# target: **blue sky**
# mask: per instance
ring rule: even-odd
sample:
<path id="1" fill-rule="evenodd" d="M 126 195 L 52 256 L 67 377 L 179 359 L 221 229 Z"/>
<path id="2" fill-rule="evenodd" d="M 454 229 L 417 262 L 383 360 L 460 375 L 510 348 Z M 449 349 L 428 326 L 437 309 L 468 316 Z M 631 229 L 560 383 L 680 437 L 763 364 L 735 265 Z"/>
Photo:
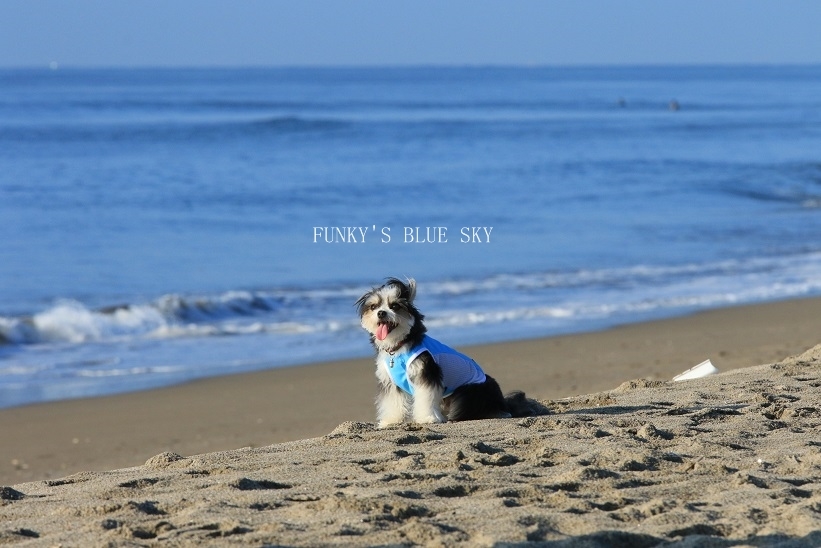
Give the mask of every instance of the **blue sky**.
<path id="1" fill-rule="evenodd" d="M 529 0 L 509 1 L 457 0 L 301 0 L 224 0 L 3 0 L 0 4 L 0 66 L 46 66 L 53 61 L 65 66 L 277 66 L 289 65 L 504 64 L 545 65 L 697 63 L 820 63 L 821 55 L 821 0 Z"/>

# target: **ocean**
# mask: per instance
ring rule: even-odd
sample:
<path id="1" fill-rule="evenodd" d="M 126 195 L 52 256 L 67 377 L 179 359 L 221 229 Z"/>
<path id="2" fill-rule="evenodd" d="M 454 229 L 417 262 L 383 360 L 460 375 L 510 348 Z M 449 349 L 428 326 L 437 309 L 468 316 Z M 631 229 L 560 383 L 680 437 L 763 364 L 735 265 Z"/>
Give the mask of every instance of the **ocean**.
<path id="1" fill-rule="evenodd" d="M 0 407 L 158 387 L 203 377 L 357 356 L 370 368 L 371 350 L 352 305 L 361 294 L 390 276 L 416 278 L 419 304 L 431 334 L 454 346 L 587 331 L 717 307 L 821 294 L 821 66 L 664 66 L 660 67 L 462 67 L 218 69 L 4 69 L 0 77 Z"/>

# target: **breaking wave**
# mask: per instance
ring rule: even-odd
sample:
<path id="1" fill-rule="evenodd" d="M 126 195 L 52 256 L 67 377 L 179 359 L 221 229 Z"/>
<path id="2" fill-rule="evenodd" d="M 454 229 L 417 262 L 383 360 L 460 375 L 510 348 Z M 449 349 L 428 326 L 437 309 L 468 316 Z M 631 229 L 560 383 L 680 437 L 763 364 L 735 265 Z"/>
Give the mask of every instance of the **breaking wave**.
<path id="1" fill-rule="evenodd" d="M 518 325 L 584 326 L 585 322 L 615 319 L 628 322 L 631 317 L 672 314 L 678 310 L 696 309 L 794 297 L 821 292 L 821 252 L 800 255 L 667 266 L 641 265 L 621 268 L 505 274 L 463 279 L 421 280 L 417 304 L 426 314 L 428 328 L 455 329 L 468 334 L 472 328 Z M 114 305 L 95 309 L 74 300 L 61 300 L 43 311 L 21 316 L 0 316 L 0 342 L 9 345 L 33 345 L 53 343 L 78 344 L 136 339 L 166 339 L 261 335 L 297 338 L 317 333 L 360 334 L 352 303 L 371 286 L 347 286 L 306 288 L 282 288 L 265 291 L 231 291 L 214 295 L 192 296 L 168 294 L 149 302 Z"/>
<path id="2" fill-rule="evenodd" d="M 238 335 L 263 332 L 282 333 L 298 333 L 314 330 L 316 327 L 280 318 L 288 300 L 278 295 L 239 291 L 233 291 L 216 296 L 188 297 L 172 294 L 144 304 L 127 304 L 91 309 L 76 300 L 61 300 L 48 309 L 30 316 L 14 317 L 0 317 L 0 339 L 6 343 L 26 345 L 55 342 L 80 343 L 143 337 L 166 338 Z M 263 317 L 268 318 L 264 323 L 257 320 Z"/>

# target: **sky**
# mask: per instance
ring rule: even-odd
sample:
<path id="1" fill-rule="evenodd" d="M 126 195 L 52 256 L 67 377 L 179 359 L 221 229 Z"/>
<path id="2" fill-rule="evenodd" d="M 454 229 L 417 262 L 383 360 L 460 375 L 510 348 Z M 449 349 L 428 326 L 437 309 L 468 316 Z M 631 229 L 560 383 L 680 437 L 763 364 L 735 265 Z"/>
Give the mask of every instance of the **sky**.
<path id="1" fill-rule="evenodd" d="M 209 66 L 468 65 L 594 65 L 742 63 L 751 64 L 821 63 L 821 1 L 809 0 L 323 0 L 4 0 L 0 1 L 0 67 L 45 66 L 55 63 L 62 67 Z"/>

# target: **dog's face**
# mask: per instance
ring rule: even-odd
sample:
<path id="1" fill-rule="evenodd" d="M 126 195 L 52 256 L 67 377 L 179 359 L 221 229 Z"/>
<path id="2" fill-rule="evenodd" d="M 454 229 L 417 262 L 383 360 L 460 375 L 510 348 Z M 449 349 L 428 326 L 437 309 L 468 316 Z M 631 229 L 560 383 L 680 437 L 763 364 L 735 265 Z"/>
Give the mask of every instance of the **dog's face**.
<path id="1" fill-rule="evenodd" d="M 376 348 L 380 350 L 391 351 L 395 349 L 407 339 L 421 338 L 425 331 L 422 321 L 424 318 L 415 307 L 413 303 L 416 292 L 416 285 L 414 280 L 410 279 L 405 283 L 395 278 L 389 278 L 385 284 L 366 293 L 356 302 L 362 327 L 371 335 L 371 341 Z"/>

